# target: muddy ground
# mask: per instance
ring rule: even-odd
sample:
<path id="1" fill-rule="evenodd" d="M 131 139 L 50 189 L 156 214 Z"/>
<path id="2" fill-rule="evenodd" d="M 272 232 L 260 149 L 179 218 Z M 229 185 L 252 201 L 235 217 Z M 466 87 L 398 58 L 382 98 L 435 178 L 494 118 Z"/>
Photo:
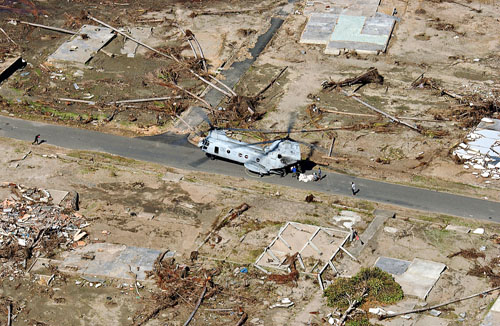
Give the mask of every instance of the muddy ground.
<path id="1" fill-rule="evenodd" d="M 416 258 L 432 259 L 448 266 L 426 302 L 431 304 L 486 289 L 490 286 L 488 278 L 466 275 L 476 264 L 492 266 L 494 273 L 500 272 L 498 262 L 490 262 L 498 256 L 498 245 L 493 242 L 500 233 L 499 225 L 447 216 L 434 216 L 348 198 L 314 193 L 315 199 L 312 203 L 305 202 L 306 192 L 235 178 L 222 180 L 216 175 L 177 170 L 104 154 L 67 150 L 47 145 L 34 146 L 24 142 L 1 139 L 0 180 L 35 187 L 77 191 L 80 195 L 80 211 L 91 225 L 85 229 L 89 234 L 84 243 L 105 242 L 158 249 L 176 251 L 176 263 L 190 265 L 193 276 L 198 278 L 174 307 L 162 309 L 145 325 L 177 325 L 185 322 L 201 292 L 203 271 L 218 271 L 212 279 L 219 289 L 203 303 L 192 325 L 220 325 L 237 324 L 239 307 L 248 314 L 247 324 L 274 325 L 282 324 L 301 325 L 323 325 L 330 310 L 326 306 L 314 274 L 301 273 L 296 284 L 277 284 L 251 265 L 287 220 L 322 226 L 342 228 L 333 218 L 346 209 L 356 213 L 362 218 L 356 226 L 361 234 L 373 218 L 377 207 L 397 212 L 396 219 L 390 219 L 384 224 L 399 230 L 394 234 L 380 231 L 367 245 L 356 263 L 344 254 L 334 262 L 343 276 L 353 275 L 362 267 L 372 266 L 379 255 L 409 260 Z M 153 279 L 145 282 L 137 295 L 129 280 L 109 279 L 99 288 L 91 287 L 76 274 L 59 273 L 49 286 L 39 280 L 39 272 L 25 273 L 21 270 L 2 279 L 0 289 L 2 304 L 0 320 L 5 321 L 7 300 L 12 300 L 16 325 L 88 325 L 103 324 L 112 320 L 124 325 L 138 325 L 151 310 L 161 306 L 161 294 Z M 477 325 L 493 302 L 493 295 L 450 306 L 443 317 L 453 323 L 461 312 L 468 313 L 464 325 Z M 190 254 L 229 211 L 243 203 L 250 205 L 248 210 L 225 225 L 200 248 L 198 260 L 190 262 Z M 461 234 L 443 230 L 447 224 L 486 228 L 485 235 Z M 472 249 L 478 252 L 485 245 L 484 258 L 447 257 L 462 249 Z M 290 308 L 268 308 L 282 298 L 290 298 L 295 304 Z M 9 160 L 21 158 L 31 149 L 32 154 L 14 164 Z M 2 199 L 8 196 L 10 190 L 0 187 Z M 172 180 L 183 178 L 179 181 L 161 180 L 167 173 Z M 248 273 L 239 272 L 243 266 L 248 268 Z M 315 262 L 306 260 L 308 266 Z M 407 298 L 410 303 L 418 300 Z"/>

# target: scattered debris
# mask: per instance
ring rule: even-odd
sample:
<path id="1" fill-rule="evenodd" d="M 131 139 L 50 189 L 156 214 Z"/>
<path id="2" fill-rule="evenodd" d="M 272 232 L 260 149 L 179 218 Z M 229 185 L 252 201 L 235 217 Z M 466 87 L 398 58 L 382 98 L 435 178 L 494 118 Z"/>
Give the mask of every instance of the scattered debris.
<path id="1" fill-rule="evenodd" d="M 451 254 L 446 257 L 451 258 L 452 258 L 456 256 L 461 256 L 465 258 L 470 259 L 485 258 L 485 254 L 474 249 L 464 249 L 466 250 L 461 250 L 455 253 Z"/>
<path id="2" fill-rule="evenodd" d="M 367 84 L 372 83 L 376 83 L 382 85 L 384 80 L 384 77 L 380 75 L 377 69 L 372 67 L 368 69 L 368 71 L 356 77 L 350 78 L 337 82 L 331 80 L 329 81 L 324 81 L 322 84 L 322 88 L 325 90 L 329 90 L 339 88 L 346 86 L 350 86 L 360 84 L 360 85 L 357 89 Z"/>
<path id="3" fill-rule="evenodd" d="M 468 143 L 460 143 L 453 152 L 456 161 L 464 164 L 464 168 L 468 169 L 479 170 L 483 178 L 491 178 L 495 180 L 500 179 L 500 120 L 496 119 L 483 118 L 480 124 L 471 132 L 467 136 Z"/>
<path id="4" fill-rule="evenodd" d="M 52 198 L 47 190 L 27 187 L 11 183 L 3 183 L 2 187 L 11 189 L 11 195 L 2 202 L 0 206 L 2 210 L 0 214 L 0 257 L 4 262 L 0 271 L 0 275 L 10 274 L 21 266 L 25 269 L 30 258 L 52 253 L 60 248 L 66 249 L 76 244 L 75 236 L 84 231 L 80 229 L 88 225 L 82 215 L 66 208 L 52 203 Z"/>
<path id="5" fill-rule="evenodd" d="M 398 313 L 389 314 L 382 316 L 380 316 L 380 319 L 385 319 L 392 318 L 398 316 L 416 313 L 419 313 L 431 310 L 434 310 L 441 307 L 458 302 L 476 297 L 477 296 L 481 296 L 495 291 L 500 290 L 500 286 L 485 291 L 468 296 L 450 301 L 440 304 L 432 306 L 425 308 L 417 309 L 409 311 Z"/>

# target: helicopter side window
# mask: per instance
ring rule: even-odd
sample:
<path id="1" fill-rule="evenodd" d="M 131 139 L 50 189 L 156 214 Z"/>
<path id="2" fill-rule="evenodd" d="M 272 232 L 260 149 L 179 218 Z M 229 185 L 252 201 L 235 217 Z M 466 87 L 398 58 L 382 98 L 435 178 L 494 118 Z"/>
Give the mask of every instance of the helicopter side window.
<path id="1" fill-rule="evenodd" d="M 219 154 L 219 147 L 215 146 L 214 151 L 215 154 Z"/>
<path id="2" fill-rule="evenodd" d="M 260 158 L 256 158 L 256 162 L 260 162 Z"/>
<path id="3" fill-rule="evenodd" d="M 245 155 L 245 159 L 248 159 L 248 155 Z"/>
<path id="4" fill-rule="evenodd" d="M 227 153 L 228 154 L 230 154 L 230 150 L 228 148 Z"/>
<path id="5" fill-rule="evenodd" d="M 280 159 L 283 157 L 281 156 L 283 155 L 279 154 L 276 156 Z"/>
<path id="6" fill-rule="evenodd" d="M 242 154 L 240 153 L 237 155 L 240 157 L 242 157 Z"/>

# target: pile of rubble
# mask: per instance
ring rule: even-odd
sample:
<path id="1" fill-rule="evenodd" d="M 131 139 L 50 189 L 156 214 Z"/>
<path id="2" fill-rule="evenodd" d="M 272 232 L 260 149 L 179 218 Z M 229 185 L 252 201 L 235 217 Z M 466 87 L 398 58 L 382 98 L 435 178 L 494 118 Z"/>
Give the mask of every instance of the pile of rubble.
<path id="1" fill-rule="evenodd" d="M 467 142 L 462 143 L 454 150 L 453 155 L 460 161 L 464 163 L 464 168 L 467 169 L 479 170 L 472 173 L 478 177 L 488 178 L 490 177 L 494 180 L 500 180 L 500 120 L 496 119 L 483 118 L 480 123 L 472 132 L 467 135 Z"/>
<path id="2" fill-rule="evenodd" d="M 59 248 L 65 249 L 74 246 L 86 244 L 81 239 L 87 234 L 81 229 L 89 225 L 83 216 L 65 205 L 54 204 L 50 192 L 44 189 L 31 188 L 11 183 L 3 183 L 1 188 L 10 188 L 12 194 L 0 203 L 0 259 L 1 265 L 0 276 L 18 274 L 20 268 L 26 269 L 29 260 L 44 255 L 50 255 Z"/>

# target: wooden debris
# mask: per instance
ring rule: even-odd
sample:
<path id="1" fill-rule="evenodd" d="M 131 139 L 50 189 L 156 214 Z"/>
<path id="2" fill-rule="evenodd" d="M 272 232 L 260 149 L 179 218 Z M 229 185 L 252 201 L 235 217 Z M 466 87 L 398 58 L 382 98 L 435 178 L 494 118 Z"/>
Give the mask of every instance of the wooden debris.
<path id="1" fill-rule="evenodd" d="M 248 314 L 245 312 L 243 312 L 241 317 L 237 323 L 236 326 L 240 326 L 244 325 L 248 318 Z"/>
<path id="2" fill-rule="evenodd" d="M 244 203 L 233 209 L 231 209 L 227 215 L 213 228 L 207 236 L 200 244 L 196 250 L 197 251 L 199 251 L 202 246 L 208 241 L 213 234 L 214 234 L 229 222 L 233 220 L 251 207 L 248 204 Z"/>
<path id="3" fill-rule="evenodd" d="M 342 315 L 337 324 L 337 326 L 341 326 L 344 325 L 350 313 L 355 310 L 357 306 L 361 303 L 366 296 L 368 296 L 368 290 L 369 289 L 365 288 L 361 296 L 361 299 L 359 299 L 349 300 L 350 304 L 348 308 L 346 310 Z"/>
<path id="4" fill-rule="evenodd" d="M 22 21 L 19 21 L 20 24 L 25 24 L 30 26 L 37 27 L 49 30 L 60 32 L 73 35 L 79 34 L 76 32 L 60 28 L 43 25 L 39 24 Z"/>
<path id="5" fill-rule="evenodd" d="M 384 319 L 392 318 L 398 316 L 409 314 L 425 312 L 426 311 L 439 308 L 447 305 L 466 300 L 473 298 L 477 296 L 481 296 L 495 291 L 500 290 L 500 286 L 485 291 L 468 296 L 461 298 L 453 300 L 440 304 L 432 306 L 425 308 L 417 309 L 404 312 L 385 315 L 380 316 L 379 319 L 383 320 Z"/>
<path id="6" fill-rule="evenodd" d="M 378 109 L 367 103 L 358 98 L 353 96 L 349 96 L 349 95 L 346 91 L 342 90 L 342 93 L 347 96 L 352 98 L 356 101 L 362 104 L 372 110 L 388 118 L 392 121 L 398 123 L 407 127 L 419 133 L 421 133 L 421 131 L 418 127 L 414 126 L 402 121 L 399 119 L 383 111 Z"/>
<path id="7" fill-rule="evenodd" d="M 115 28 L 89 15 L 88 18 L 102 25 L 111 29 L 117 33 L 150 50 L 160 55 L 168 58 L 173 60 L 178 63 L 182 63 L 179 59 L 171 55 L 161 52 L 154 48 L 134 38 L 123 32 L 122 32 Z M 212 87 L 227 96 L 231 98 L 231 94 L 221 89 L 201 76 L 189 68 L 187 68 L 193 75 L 208 85 Z"/>
<path id="8" fill-rule="evenodd" d="M 276 282 L 278 284 L 296 284 L 296 282 L 299 276 L 299 273 L 296 268 L 296 264 L 295 263 L 299 254 L 298 252 L 291 256 L 287 256 L 284 262 L 283 261 L 283 265 L 287 266 L 291 269 L 289 273 L 284 275 L 280 274 L 272 274 L 267 277 L 267 280 Z"/>
<path id="9" fill-rule="evenodd" d="M 207 282 L 206 280 L 201 294 L 194 309 L 188 319 L 183 325 L 184 326 L 185 326 L 189 325 L 193 318 L 200 306 L 207 292 Z"/>
<path id="10" fill-rule="evenodd" d="M 32 153 L 32 152 L 30 149 L 22 158 L 18 159 L 13 159 L 8 162 L 10 163 L 20 161 L 21 161 L 27 158 L 28 155 Z"/>
<path id="11" fill-rule="evenodd" d="M 342 81 L 336 82 L 331 80 L 323 82 L 322 85 L 323 89 L 326 90 L 340 88 L 346 86 L 350 86 L 358 84 L 361 84 L 361 86 L 371 83 L 383 84 L 384 77 L 379 74 L 377 69 L 372 67 L 366 72 L 358 76 L 353 78 L 349 78 Z"/>
<path id="12" fill-rule="evenodd" d="M 8 40 L 18 47 L 18 44 L 10 38 L 8 34 L 7 34 L 3 28 L 0 28 L 0 31 L 6 36 Z"/>

